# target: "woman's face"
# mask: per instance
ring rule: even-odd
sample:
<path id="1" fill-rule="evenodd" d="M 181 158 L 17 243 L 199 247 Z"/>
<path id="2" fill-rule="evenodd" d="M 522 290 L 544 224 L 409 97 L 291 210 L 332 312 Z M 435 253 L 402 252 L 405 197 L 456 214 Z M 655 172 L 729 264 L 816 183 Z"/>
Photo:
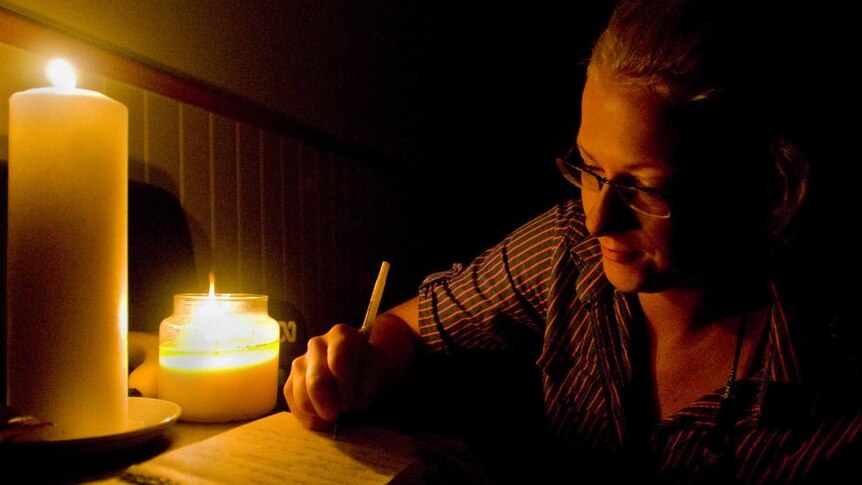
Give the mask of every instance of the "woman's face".
<path id="1" fill-rule="evenodd" d="M 674 177 L 672 162 L 680 141 L 680 130 L 670 124 L 658 96 L 622 86 L 602 77 L 601 73 L 591 67 L 583 92 L 581 123 L 577 138 L 577 143 L 585 168 L 609 180 L 646 188 L 669 189 Z M 680 228 L 672 214 L 670 218 L 653 217 L 631 209 L 618 195 L 613 187 L 605 185 L 597 192 L 582 191 L 587 228 L 600 242 L 605 274 L 614 286 L 623 291 L 660 291 L 675 285 L 685 277 L 685 266 L 679 250 Z"/>

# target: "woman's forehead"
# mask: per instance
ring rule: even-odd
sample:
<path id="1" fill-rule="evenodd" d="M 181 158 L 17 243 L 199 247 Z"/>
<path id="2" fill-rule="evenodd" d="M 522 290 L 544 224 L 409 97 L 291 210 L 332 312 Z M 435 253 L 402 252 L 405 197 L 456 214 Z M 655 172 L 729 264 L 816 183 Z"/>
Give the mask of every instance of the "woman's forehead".
<path id="1" fill-rule="evenodd" d="M 646 166 L 669 169 L 680 142 L 681 132 L 678 124 L 670 121 L 668 108 L 656 94 L 605 78 L 595 71 L 591 70 L 583 91 L 582 102 L 581 124 L 578 133 L 578 146 L 597 162 L 603 163 Z"/>

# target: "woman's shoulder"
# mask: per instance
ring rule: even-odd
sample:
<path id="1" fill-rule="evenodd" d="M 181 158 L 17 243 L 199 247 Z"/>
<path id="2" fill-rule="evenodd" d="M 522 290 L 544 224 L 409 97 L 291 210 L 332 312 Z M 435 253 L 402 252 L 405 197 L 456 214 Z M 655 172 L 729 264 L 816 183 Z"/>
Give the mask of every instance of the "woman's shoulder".
<path id="1" fill-rule="evenodd" d="M 558 234 L 570 234 L 578 238 L 583 238 L 589 235 L 585 225 L 585 215 L 581 201 L 574 199 L 570 199 L 555 204 L 527 223 L 524 227 L 537 226 L 548 226 L 553 227 Z"/>
<path id="2" fill-rule="evenodd" d="M 585 226 L 585 216 L 581 202 L 577 200 L 566 200 L 555 204 L 520 226 L 500 243 L 505 246 L 515 247 L 527 244 L 534 246 L 541 246 L 547 249 L 577 246 L 591 238 Z"/>

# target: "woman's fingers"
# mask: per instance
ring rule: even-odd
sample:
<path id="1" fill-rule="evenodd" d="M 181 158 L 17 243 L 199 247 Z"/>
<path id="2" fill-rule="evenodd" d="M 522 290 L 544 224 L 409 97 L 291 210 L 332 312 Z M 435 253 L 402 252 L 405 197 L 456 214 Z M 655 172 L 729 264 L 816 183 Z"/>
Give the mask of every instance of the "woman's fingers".
<path id="1" fill-rule="evenodd" d="M 314 337 L 308 341 L 308 350 L 306 354 L 306 366 L 304 372 L 305 386 L 308 402 L 303 408 L 307 410 L 310 405 L 315 413 L 323 419 L 331 421 L 337 419 L 339 413 L 338 388 L 336 380 L 329 367 L 329 356 L 330 350 L 326 339 L 322 337 Z"/>
<path id="2" fill-rule="evenodd" d="M 311 338 L 308 343 L 307 353 L 293 360 L 290 374 L 284 388 L 284 394 L 289 407 L 305 423 L 317 428 L 337 419 L 340 413 L 356 409 L 358 380 L 363 373 L 362 368 L 366 343 L 356 329 L 344 324 L 337 324 L 324 335 Z"/>

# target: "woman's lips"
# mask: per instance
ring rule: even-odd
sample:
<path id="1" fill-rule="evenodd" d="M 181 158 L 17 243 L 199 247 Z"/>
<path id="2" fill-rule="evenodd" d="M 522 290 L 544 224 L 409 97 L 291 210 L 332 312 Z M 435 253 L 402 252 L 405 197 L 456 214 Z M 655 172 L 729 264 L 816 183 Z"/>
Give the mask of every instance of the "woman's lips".
<path id="1" fill-rule="evenodd" d="M 618 263 L 625 263 L 633 261 L 636 257 L 636 252 L 632 251 L 623 250 L 617 249 L 612 249 L 605 246 L 601 246 L 601 251 L 604 258 L 611 261 Z"/>

